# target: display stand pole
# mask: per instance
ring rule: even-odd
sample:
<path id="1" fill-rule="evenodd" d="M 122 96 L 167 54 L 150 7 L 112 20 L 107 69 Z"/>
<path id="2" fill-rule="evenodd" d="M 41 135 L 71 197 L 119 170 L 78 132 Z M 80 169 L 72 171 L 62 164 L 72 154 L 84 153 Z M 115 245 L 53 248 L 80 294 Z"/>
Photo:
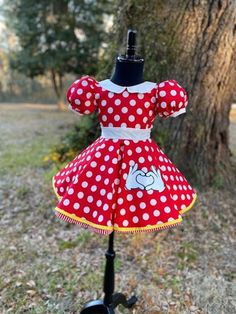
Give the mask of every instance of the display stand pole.
<path id="1" fill-rule="evenodd" d="M 105 294 L 103 300 L 96 300 L 87 302 L 80 313 L 83 314 L 113 314 L 115 313 L 114 309 L 120 304 L 127 308 L 131 308 L 135 304 L 137 300 L 137 296 L 133 296 L 127 300 L 126 296 L 122 293 L 114 293 L 115 280 L 114 263 L 115 256 L 115 252 L 113 248 L 114 240 L 114 230 L 109 236 L 109 240 L 108 249 L 105 254 L 106 258 L 106 262 L 104 278 L 104 288 L 103 290 Z"/>

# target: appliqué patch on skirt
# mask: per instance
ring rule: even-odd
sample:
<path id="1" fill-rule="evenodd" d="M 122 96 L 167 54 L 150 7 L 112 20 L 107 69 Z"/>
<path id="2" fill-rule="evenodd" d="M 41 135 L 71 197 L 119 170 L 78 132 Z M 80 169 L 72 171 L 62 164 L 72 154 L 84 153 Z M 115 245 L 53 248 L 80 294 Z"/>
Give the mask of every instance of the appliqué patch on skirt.
<path id="1" fill-rule="evenodd" d="M 163 180 L 162 181 L 160 170 L 155 168 L 154 166 L 151 166 L 152 171 L 149 171 L 145 173 L 142 169 L 138 169 L 138 164 L 136 163 L 132 166 L 130 166 L 129 173 L 127 177 L 125 186 L 128 190 L 135 189 L 140 189 L 149 191 L 150 190 L 156 190 L 160 192 L 162 192 L 165 188 Z"/>

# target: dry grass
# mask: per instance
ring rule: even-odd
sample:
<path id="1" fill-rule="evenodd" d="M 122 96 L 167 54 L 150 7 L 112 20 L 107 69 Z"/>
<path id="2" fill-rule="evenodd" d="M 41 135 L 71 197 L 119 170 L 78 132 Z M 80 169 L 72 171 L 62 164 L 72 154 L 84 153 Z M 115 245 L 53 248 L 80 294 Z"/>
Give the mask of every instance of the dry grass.
<path id="1" fill-rule="evenodd" d="M 0 227 L 1 270 L 0 283 L 0 313 L 53 313 L 57 314 L 68 313 L 79 313 L 79 309 L 87 300 L 103 297 L 102 287 L 105 256 L 108 237 L 91 233 L 76 226 L 67 224 L 56 219 L 53 214 L 52 209 L 56 201 L 49 180 L 50 169 L 44 167 L 42 158 L 48 149 L 77 117 L 69 113 L 58 113 L 54 107 L 37 107 L 25 105 L 0 105 L 1 154 L 0 211 L 1 216 Z M 236 312 L 233 296 L 235 292 L 234 276 L 235 272 L 235 251 L 233 247 L 235 243 L 235 211 L 236 196 L 225 191 L 211 189 L 199 194 L 196 206 L 186 214 L 183 223 L 180 227 L 170 230 L 145 234 L 115 236 L 116 264 L 116 291 L 121 291 L 129 296 L 134 292 L 139 300 L 133 309 L 129 310 L 119 307 L 115 313 L 126 314 L 201 313 L 228 314 Z"/>

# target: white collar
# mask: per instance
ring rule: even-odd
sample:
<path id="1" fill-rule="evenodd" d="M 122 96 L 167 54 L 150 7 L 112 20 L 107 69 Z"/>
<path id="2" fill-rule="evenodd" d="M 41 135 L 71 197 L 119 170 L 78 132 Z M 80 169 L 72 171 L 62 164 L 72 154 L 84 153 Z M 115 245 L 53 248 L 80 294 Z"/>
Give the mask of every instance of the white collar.
<path id="1" fill-rule="evenodd" d="M 99 82 L 98 82 L 100 86 L 106 90 L 116 93 L 121 93 L 126 89 L 131 93 L 141 93 L 150 92 L 156 85 L 156 83 L 148 81 L 135 85 L 131 86 L 121 86 L 114 83 L 109 79 L 106 79 Z"/>

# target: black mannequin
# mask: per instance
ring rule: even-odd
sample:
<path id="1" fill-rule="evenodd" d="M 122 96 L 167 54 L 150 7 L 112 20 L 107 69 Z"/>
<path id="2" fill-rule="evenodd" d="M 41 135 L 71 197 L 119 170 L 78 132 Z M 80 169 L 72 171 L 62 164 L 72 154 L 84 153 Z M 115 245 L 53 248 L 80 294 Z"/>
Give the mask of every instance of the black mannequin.
<path id="1" fill-rule="evenodd" d="M 131 308 L 137 301 L 137 297 L 134 295 L 127 299 L 123 293 L 114 293 L 115 280 L 114 265 L 115 252 L 113 248 L 114 236 L 114 230 L 109 236 L 109 243 L 107 252 L 105 253 L 106 259 L 106 263 L 104 279 L 104 288 L 103 290 L 105 294 L 103 300 L 96 300 L 87 302 L 84 306 L 80 314 L 115 314 L 115 308 L 120 304 L 127 308 Z M 125 86 L 131 86 L 139 84 L 143 82 L 143 71 L 144 59 L 141 58 L 135 55 L 135 41 L 136 31 L 130 30 L 129 29 L 127 37 L 127 51 L 125 56 L 121 55 L 117 57 L 115 69 L 112 75 L 110 80 L 114 83 L 118 85 Z"/>
<path id="2" fill-rule="evenodd" d="M 144 59 L 139 56 L 135 55 L 136 42 L 135 41 L 136 35 L 136 31 L 129 29 L 127 37 L 127 46 L 126 55 L 120 55 L 117 57 L 114 71 L 110 79 L 115 84 L 123 86 L 131 86 L 139 84 L 143 82 L 143 77 Z"/>

